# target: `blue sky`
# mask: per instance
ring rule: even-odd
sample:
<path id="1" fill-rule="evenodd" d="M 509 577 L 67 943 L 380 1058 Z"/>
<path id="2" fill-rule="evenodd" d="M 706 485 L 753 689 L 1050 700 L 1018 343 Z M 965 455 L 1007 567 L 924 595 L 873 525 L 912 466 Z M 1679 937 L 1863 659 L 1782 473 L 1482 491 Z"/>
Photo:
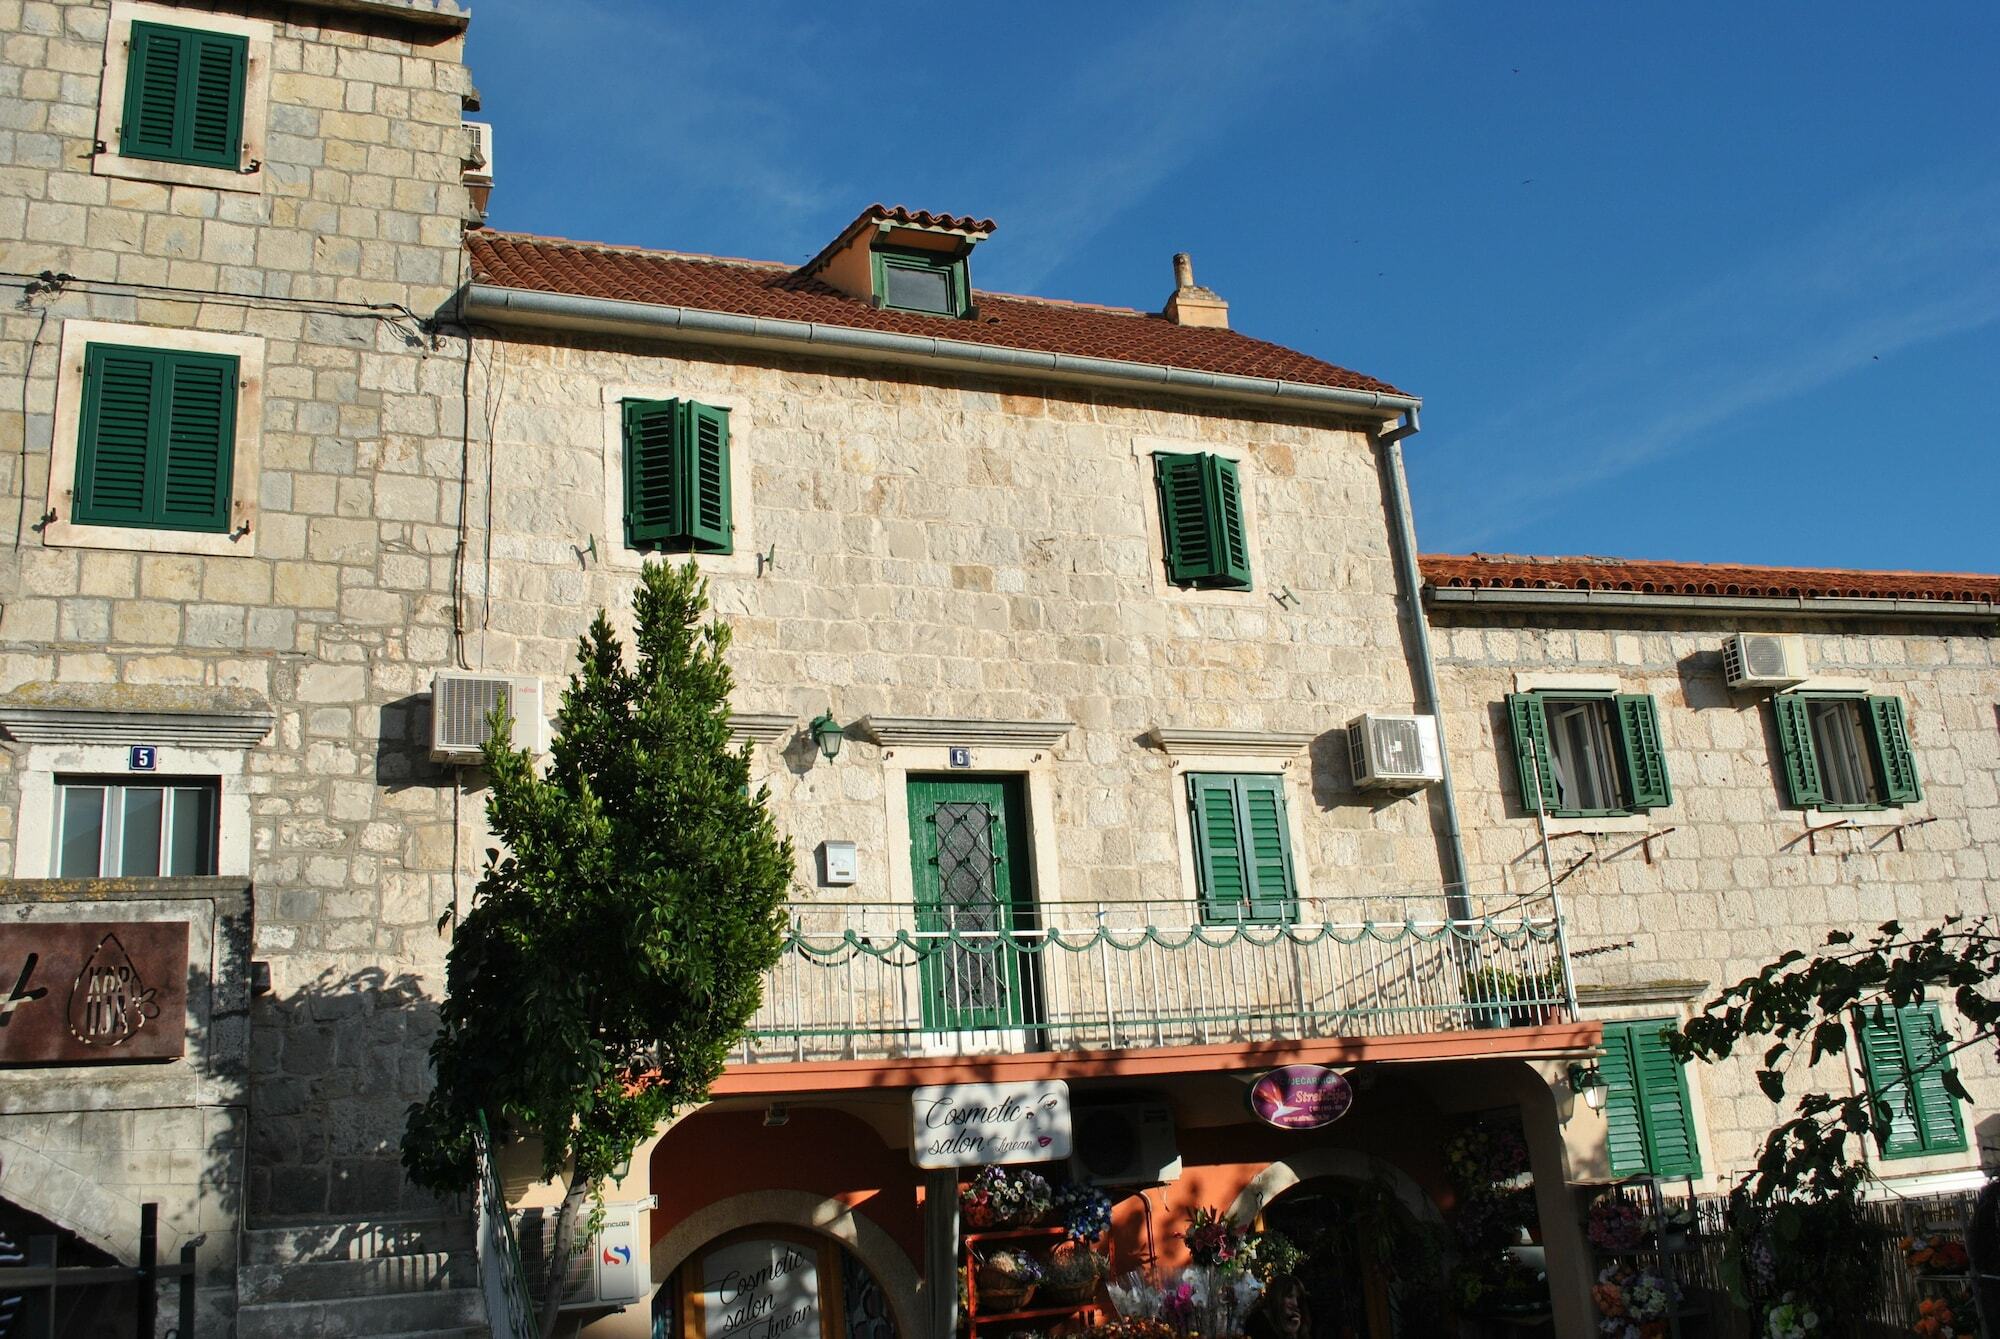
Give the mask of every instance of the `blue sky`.
<path id="1" fill-rule="evenodd" d="M 1424 433 L 1406 446 L 1424 548 L 1948 570 L 2000 571 L 2000 4 L 1772 4 L 1176 3 L 888 7 L 596 0 L 475 0 L 469 59 L 496 134 L 495 227 L 765 259 L 804 261 L 870 201 L 993 216 L 1000 228 L 974 259 L 976 286 L 1157 309 L 1171 289 L 1170 254 L 1191 251 L 1200 281 L 1229 299 L 1235 328 L 1386 379 L 1425 397 Z"/>

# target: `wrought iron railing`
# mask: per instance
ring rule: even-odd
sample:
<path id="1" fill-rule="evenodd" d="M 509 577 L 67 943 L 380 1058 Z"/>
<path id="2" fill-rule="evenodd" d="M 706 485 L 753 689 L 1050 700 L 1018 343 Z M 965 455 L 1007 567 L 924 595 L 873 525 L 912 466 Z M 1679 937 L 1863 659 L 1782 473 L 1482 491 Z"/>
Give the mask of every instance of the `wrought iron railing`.
<path id="1" fill-rule="evenodd" d="M 1447 914 L 1440 899 L 1332 898 L 1302 902 L 1274 918 L 1220 923 L 1186 902 L 1041 904 L 998 918 L 982 908 L 973 928 L 947 910 L 872 903 L 794 903 L 783 958 L 766 976 L 763 1005 L 739 1051 L 741 1061 L 809 1060 L 991 1051 L 1077 1051 L 1436 1032 L 1561 1021 L 1575 1017 L 1553 898 Z"/>
<path id="2" fill-rule="evenodd" d="M 484 1112 L 480 1113 L 475 1142 L 479 1178 L 478 1193 L 477 1262 L 488 1314 L 489 1328 L 495 1339 L 535 1339 L 539 1332 L 536 1315 Z"/>

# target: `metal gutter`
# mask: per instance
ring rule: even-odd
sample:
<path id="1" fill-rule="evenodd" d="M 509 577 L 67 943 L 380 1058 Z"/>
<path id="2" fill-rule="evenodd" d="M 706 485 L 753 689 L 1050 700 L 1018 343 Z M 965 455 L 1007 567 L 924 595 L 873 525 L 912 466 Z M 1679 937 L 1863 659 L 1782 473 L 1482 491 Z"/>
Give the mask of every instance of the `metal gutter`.
<path id="1" fill-rule="evenodd" d="M 1617 591 L 1462 587 L 1431 586 L 1425 587 L 1425 600 L 1433 606 L 1532 612 L 1667 612 L 1716 615 L 1749 614 L 1819 618 L 1884 617 L 1924 620 L 2000 622 L 2000 605 L 1993 602 L 1957 602 L 1892 598 L 1715 596 Z"/>
<path id="2" fill-rule="evenodd" d="M 1440 792 L 1444 813 L 1446 853 L 1450 868 L 1445 871 L 1448 903 L 1454 917 L 1470 915 L 1468 864 L 1462 837 L 1461 817 L 1455 794 L 1430 634 L 1423 606 L 1423 586 L 1418 565 L 1418 551 L 1401 448 L 1402 440 L 1421 431 L 1418 411 L 1412 407 L 1403 422 L 1377 436 L 1383 451 L 1381 466 L 1385 480 L 1399 586 L 1407 602 L 1416 649 L 1417 684 L 1423 696 L 1422 709 L 1437 719 L 1440 768 Z"/>
<path id="3" fill-rule="evenodd" d="M 1418 410 L 1423 402 L 1414 397 L 1075 355 L 1010 348 L 952 339 L 868 330 L 822 323 L 744 316 L 698 309 L 471 283 L 458 296 L 462 319 L 517 326 L 566 329 L 796 352 L 811 351 L 830 356 L 1093 385 L 1146 388 L 1201 397 L 1276 404 L 1382 418 Z"/>

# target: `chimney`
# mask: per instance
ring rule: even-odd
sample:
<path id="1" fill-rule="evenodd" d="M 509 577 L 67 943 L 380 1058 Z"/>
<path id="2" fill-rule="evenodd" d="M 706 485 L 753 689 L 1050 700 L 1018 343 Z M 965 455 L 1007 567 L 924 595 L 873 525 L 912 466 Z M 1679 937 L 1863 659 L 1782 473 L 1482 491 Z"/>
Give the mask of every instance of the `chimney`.
<path id="1" fill-rule="evenodd" d="M 1228 329 L 1228 304 L 1213 291 L 1195 284 L 1190 256 L 1186 253 L 1175 253 L 1173 260 L 1176 287 L 1166 304 L 1163 314 L 1177 325 Z"/>

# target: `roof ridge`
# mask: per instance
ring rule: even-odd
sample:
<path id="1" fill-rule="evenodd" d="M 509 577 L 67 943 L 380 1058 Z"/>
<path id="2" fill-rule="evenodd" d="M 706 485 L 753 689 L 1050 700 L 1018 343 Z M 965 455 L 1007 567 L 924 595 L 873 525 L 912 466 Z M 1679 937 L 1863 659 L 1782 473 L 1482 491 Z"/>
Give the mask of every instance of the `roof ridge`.
<path id="1" fill-rule="evenodd" d="M 1494 566 L 1540 566 L 1585 565 L 1604 568 L 1669 567 L 1709 570 L 1720 568 L 1753 571 L 1839 575 L 1850 574 L 1889 577 L 1942 577 L 2000 581 L 2000 573 L 1966 572 L 1949 572 L 1926 569 L 1757 563 L 1733 560 L 1629 558 L 1606 555 L 1495 554 L 1476 551 L 1468 553 L 1428 553 L 1420 555 L 1420 562 L 1476 562 Z"/>

